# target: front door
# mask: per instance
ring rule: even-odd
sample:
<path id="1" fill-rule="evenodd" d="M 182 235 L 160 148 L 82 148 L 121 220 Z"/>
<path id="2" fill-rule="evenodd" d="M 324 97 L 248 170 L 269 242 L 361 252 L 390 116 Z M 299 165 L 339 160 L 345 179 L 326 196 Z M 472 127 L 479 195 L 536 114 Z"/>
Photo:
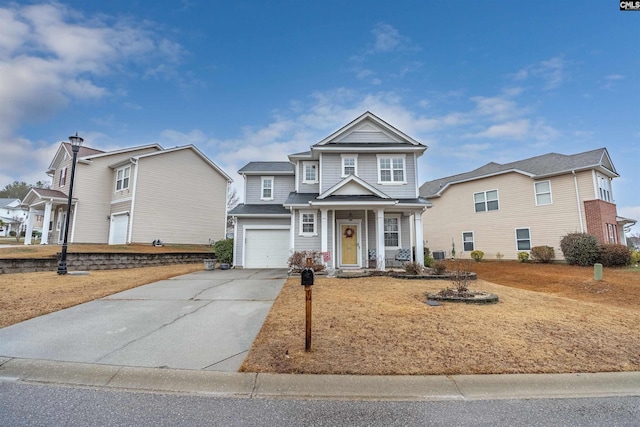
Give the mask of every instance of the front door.
<path id="1" fill-rule="evenodd" d="M 341 238 L 341 265 L 354 266 L 358 265 L 359 235 L 359 228 L 357 224 L 340 224 Z"/>

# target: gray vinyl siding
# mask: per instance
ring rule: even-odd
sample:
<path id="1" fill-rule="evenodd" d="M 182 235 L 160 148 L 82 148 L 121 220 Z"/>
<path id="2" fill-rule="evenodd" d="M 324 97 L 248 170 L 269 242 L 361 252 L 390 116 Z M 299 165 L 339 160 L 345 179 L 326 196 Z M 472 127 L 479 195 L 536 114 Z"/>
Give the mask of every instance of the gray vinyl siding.
<path id="1" fill-rule="evenodd" d="M 227 180 L 191 149 L 183 149 L 142 158 L 138 162 L 138 172 L 134 198 L 131 242 L 147 243 L 159 238 L 164 243 L 182 244 L 207 244 L 211 240 L 222 240 L 226 233 L 226 210 Z M 166 201 L 175 201 L 170 205 Z"/>
<path id="2" fill-rule="evenodd" d="M 245 204 L 282 204 L 287 200 L 289 193 L 295 191 L 295 179 L 293 175 L 270 175 L 266 172 L 264 176 L 272 176 L 274 179 L 274 200 L 261 200 L 262 181 L 262 177 L 251 175 L 245 176 L 246 184 Z"/>
<path id="3" fill-rule="evenodd" d="M 317 235 L 313 236 L 300 236 L 300 210 L 294 210 L 294 245 L 295 251 L 308 251 L 312 250 L 319 251 L 321 250 L 321 235 L 322 231 L 321 216 L 320 210 L 315 210 L 316 214 L 316 227 Z M 304 210 L 305 212 L 315 211 L 313 209 L 309 210 Z"/>
<path id="4" fill-rule="evenodd" d="M 311 184 L 303 182 L 304 178 L 304 161 L 299 161 L 296 165 L 296 178 L 298 186 L 298 193 L 319 193 L 319 183 Z M 313 161 L 317 166 L 318 181 L 320 178 L 320 169 L 319 162 Z"/>
<path id="5" fill-rule="evenodd" d="M 258 226 L 267 229 L 272 226 L 286 227 L 290 227 L 291 223 L 290 218 L 238 218 L 236 226 L 237 233 L 234 240 L 235 247 L 234 260 L 234 264 L 239 267 L 243 267 L 242 262 L 244 255 L 244 247 L 245 243 L 244 226 Z"/>
<path id="6" fill-rule="evenodd" d="M 415 153 L 409 153 L 405 154 L 405 171 L 407 184 L 396 184 L 382 185 L 378 184 L 378 178 L 377 153 L 358 153 L 357 164 L 357 176 L 365 181 L 380 191 L 394 198 L 416 198 L 416 183 L 415 181 L 416 169 Z M 320 192 L 324 192 L 342 180 L 341 174 L 342 172 L 341 154 L 324 153 L 322 159 L 321 181 L 322 185 Z M 401 155 L 404 153 L 392 153 L 390 155 Z"/>

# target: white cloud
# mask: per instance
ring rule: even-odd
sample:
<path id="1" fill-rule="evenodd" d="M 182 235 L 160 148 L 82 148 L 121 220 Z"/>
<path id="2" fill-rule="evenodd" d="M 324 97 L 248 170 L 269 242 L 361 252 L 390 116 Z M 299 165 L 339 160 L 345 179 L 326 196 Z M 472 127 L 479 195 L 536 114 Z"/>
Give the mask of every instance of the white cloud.
<path id="1" fill-rule="evenodd" d="M 566 68 L 567 66 L 565 59 L 561 56 L 556 56 L 538 63 L 526 66 L 512 75 L 513 79 L 517 81 L 522 81 L 534 78 L 542 79 L 544 83 L 543 88 L 546 90 L 550 90 L 558 88 L 567 78 Z"/>

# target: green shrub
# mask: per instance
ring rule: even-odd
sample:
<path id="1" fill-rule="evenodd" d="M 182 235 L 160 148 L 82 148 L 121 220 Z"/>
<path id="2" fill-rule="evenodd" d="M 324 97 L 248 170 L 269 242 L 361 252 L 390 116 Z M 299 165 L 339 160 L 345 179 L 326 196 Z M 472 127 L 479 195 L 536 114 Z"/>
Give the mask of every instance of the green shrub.
<path id="1" fill-rule="evenodd" d="M 472 259 L 473 259 L 477 262 L 479 262 L 483 259 L 484 255 L 484 252 L 480 250 L 473 250 L 470 255 Z"/>
<path id="2" fill-rule="evenodd" d="M 441 275 L 445 273 L 446 271 L 446 264 L 442 261 L 436 261 L 433 266 L 434 273 L 437 275 Z"/>
<path id="3" fill-rule="evenodd" d="M 640 263 L 640 251 L 636 251 L 633 251 L 631 255 L 631 263 L 635 265 Z"/>
<path id="4" fill-rule="evenodd" d="M 233 239 L 223 239 L 225 240 L 220 240 L 214 243 L 214 250 L 216 257 L 220 263 L 224 263 L 231 264 L 233 259 Z"/>
<path id="5" fill-rule="evenodd" d="M 547 246 L 534 246 L 530 252 L 531 258 L 535 261 L 543 263 L 548 263 L 555 258 L 555 252 L 553 247 Z"/>
<path id="6" fill-rule="evenodd" d="M 577 264 L 583 266 L 587 266 L 592 265 L 598 261 L 599 255 L 599 245 L 595 236 L 585 233 L 570 233 L 562 237 L 560 244 L 565 260 L 570 264 Z"/>
<path id="7" fill-rule="evenodd" d="M 524 263 L 529 261 L 529 253 L 525 252 L 518 252 L 518 259 L 519 261 Z"/>
<path id="8" fill-rule="evenodd" d="M 424 267 L 432 267 L 435 260 L 431 257 L 431 253 L 429 248 L 424 248 L 424 258 L 423 263 Z"/>
<path id="9" fill-rule="evenodd" d="M 322 261 L 322 253 L 317 251 L 296 251 L 289 257 L 288 262 L 289 270 L 296 273 L 301 272 L 306 266 L 306 262 L 307 258 L 312 258 L 312 269 L 317 272 L 326 269 Z"/>
<path id="10" fill-rule="evenodd" d="M 599 262 L 606 267 L 617 266 L 621 266 L 628 265 L 631 261 L 631 252 L 627 246 L 619 244 L 604 244 L 600 246 L 599 258 Z"/>

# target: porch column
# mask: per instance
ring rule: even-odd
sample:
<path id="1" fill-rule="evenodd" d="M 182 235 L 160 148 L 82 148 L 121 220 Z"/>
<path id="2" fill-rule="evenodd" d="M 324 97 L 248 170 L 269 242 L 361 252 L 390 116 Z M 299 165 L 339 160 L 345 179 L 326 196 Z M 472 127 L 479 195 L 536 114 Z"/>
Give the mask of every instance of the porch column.
<path id="1" fill-rule="evenodd" d="M 33 228 L 34 223 L 35 211 L 32 207 L 29 207 L 27 222 L 27 228 L 26 226 L 24 245 L 29 245 L 31 244 Z"/>
<path id="2" fill-rule="evenodd" d="M 321 252 L 328 252 L 328 209 L 321 209 Z M 327 263 L 328 262 L 324 261 L 324 255 L 323 258 L 323 263 L 326 267 Z"/>
<path id="3" fill-rule="evenodd" d="M 290 252 L 292 255 L 295 250 L 295 219 L 296 211 L 292 209 L 291 212 L 290 236 Z"/>
<path id="4" fill-rule="evenodd" d="M 415 262 L 422 264 L 424 263 L 424 240 L 422 222 L 422 213 L 417 211 L 414 215 L 415 244 Z"/>
<path id="5" fill-rule="evenodd" d="M 386 270 L 385 257 L 384 232 L 384 209 L 377 209 L 376 214 L 376 244 L 377 266 L 382 270 Z"/>
<path id="6" fill-rule="evenodd" d="M 45 207 L 44 211 L 43 228 L 41 240 L 41 244 L 44 245 L 48 244 L 49 229 L 49 225 L 51 221 L 52 201 L 47 201 Z"/>

